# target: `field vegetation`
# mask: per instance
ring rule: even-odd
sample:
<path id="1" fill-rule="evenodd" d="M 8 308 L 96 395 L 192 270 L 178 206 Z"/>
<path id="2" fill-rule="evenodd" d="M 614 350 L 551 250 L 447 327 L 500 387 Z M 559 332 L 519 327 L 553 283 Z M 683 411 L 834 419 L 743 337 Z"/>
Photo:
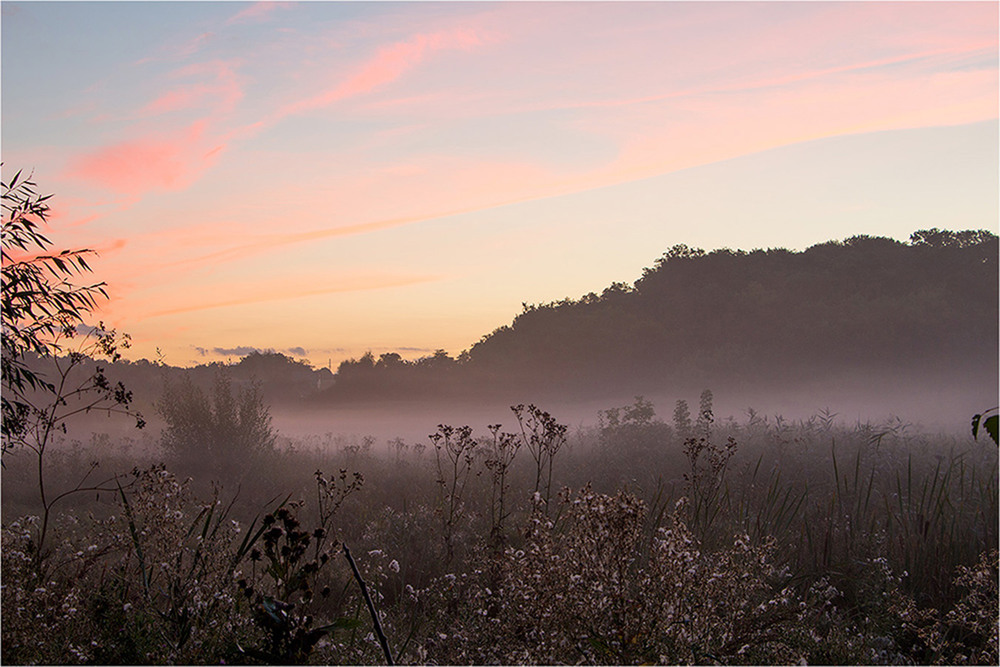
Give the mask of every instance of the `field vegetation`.
<path id="1" fill-rule="evenodd" d="M 69 488 L 94 456 L 115 480 L 58 512 L 44 557 L 38 557 L 40 530 L 32 456 L 16 451 L 5 456 L 3 550 L 3 658 L 8 663 L 384 662 L 386 658 L 343 549 L 349 546 L 372 599 L 394 661 L 426 663 L 838 663 L 995 663 L 997 659 L 997 448 L 990 442 L 913 433 L 902 422 L 842 424 L 829 412 L 793 423 L 751 412 L 744 418 L 715 421 L 707 391 L 693 420 L 682 401 L 666 424 L 647 400 L 602 412 L 598 426 L 570 431 L 535 406 L 519 406 L 484 433 L 442 424 L 425 442 L 277 438 L 272 448 L 251 450 L 239 465 L 219 468 L 211 450 L 177 463 L 184 477 L 156 462 L 76 443 L 52 453 L 45 471 L 54 488 Z"/>

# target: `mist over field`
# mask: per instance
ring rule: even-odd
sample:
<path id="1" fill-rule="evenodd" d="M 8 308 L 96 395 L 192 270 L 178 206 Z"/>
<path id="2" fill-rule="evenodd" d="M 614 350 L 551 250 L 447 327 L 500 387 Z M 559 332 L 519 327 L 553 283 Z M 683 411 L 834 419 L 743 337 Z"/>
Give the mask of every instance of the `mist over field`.
<path id="1" fill-rule="evenodd" d="M 967 437 L 971 415 L 997 402 L 997 392 L 988 373 L 977 382 L 970 381 L 970 375 L 882 378 L 862 373 L 849 377 L 823 378 L 796 386 L 730 390 L 723 384 L 679 388 L 673 391 L 626 393 L 569 401 L 553 395 L 511 391 L 507 398 L 399 400 L 362 405 L 307 406 L 275 405 L 270 410 L 274 428 L 282 437 L 280 441 L 335 451 L 346 445 L 361 443 L 366 436 L 374 438 L 373 448 L 384 453 L 393 439 L 426 443 L 439 424 L 470 425 L 479 436 L 487 433 L 487 425 L 500 423 L 508 430 L 516 424 L 510 407 L 519 403 L 538 405 L 574 429 L 596 427 L 600 411 L 632 404 L 638 395 L 650 401 L 660 419 L 668 421 L 678 399 L 695 405 L 702 389 L 713 390 L 717 418 L 746 422 L 749 408 L 773 420 L 777 415 L 794 423 L 829 410 L 842 425 L 903 423 L 909 426 L 911 432 Z M 147 428 L 138 432 L 131 423 L 102 416 L 81 417 L 75 424 L 67 445 L 75 439 L 85 443 L 98 434 L 135 441 L 134 449 L 154 457 L 159 452 L 158 437 L 164 422 L 150 409 Z M 159 396 L 161 385 L 131 387 L 139 395 Z"/>
<path id="2" fill-rule="evenodd" d="M 969 406 L 984 406 L 997 401 L 988 379 L 977 388 L 951 378 L 924 378 L 883 381 L 862 376 L 839 379 L 838 385 L 821 384 L 738 393 L 713 389 L 718 417 L 745 421 L 748 407 L 770 417 L 780 416 L 792 421 L 805 420 L 827 409 L 845 424 L 891 422 L 896 418 L 919 431 L 964 436 L 969 430 Z M 525 391 L 526 398 L 497 399 L 463 402 L 433 401 L 377 405 L 364 407 L 347 406 L 319 409 L 278 408 L 272 411 L 275 428 L 288 437 L 324 436 L 328 433 L 358 439 L 366 435 L 374 436 L 380 445 L 398 436 L 410 442 L 425 441 L 438 424 L 471 425 L 479 435 L 485 433 L 487 424 L 499 423 L 508 428 L 514 426 L 510 406 L 520 403 L 535 403 L 571 426 L 595 427 L 599 411 L 631 404 L 638 394 L 652 402 L 658 416 L 668 420 L 677 400 L 696 403 L 701 390 L 686 389 L 673 392 L 610 395 L 605 398 L 565 402 L 556 397 L 532 396 Z M 973 412 L 986 408 L 974 407 Z"/>

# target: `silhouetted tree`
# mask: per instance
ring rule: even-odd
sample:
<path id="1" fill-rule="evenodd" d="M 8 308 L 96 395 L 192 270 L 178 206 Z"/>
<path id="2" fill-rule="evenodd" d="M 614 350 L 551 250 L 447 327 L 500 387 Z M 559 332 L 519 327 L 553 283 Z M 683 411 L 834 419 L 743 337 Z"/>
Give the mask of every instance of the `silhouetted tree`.
<path id="1" fill-rule="evenodd" d="M 40 231 L 48 216 L 50 195 L 38 196 L 35 183 L 18 172 L 10 180 L 2 184 L 2 385 L 2 452 L 22 441 L 32 418 L 32 402 L 28 395 L 38 391 L 52 398 L 59 389 L 29 361 L 38 358 L 49 359 L 62 352 L 66 341 L 75 336 L 84 319 L 96 306 L 98 297 L 107 297 L 104 282 L 82 287 L 72 284 L 70 278 L 91 271 L 86 259 L 95 252 L 88 249 L 66 250 L 56 253 L 47 252 L 52 243 Z"/>
<path id="2" fill-rule="evenodd" d="M 88 481 L 98 465 L 97 461 L 81 473 L 74 487 L 51 489 L 46 474 L 46 452 L 57 433 L 66 433 L 70 418 L 91 411 L 132 415 L 140 429 L 144 424 L 142 416 L 130 410 L 132 395 L 122 383 L 111 383 L 101 367 L 88 366 L 91 357 L 104 357 L 113 363 L 120 358 L 119 348 L 128 348 L 128 336 L 119 337 L 115 331 L 87 325 L 84 320 L 96 306 L 97 297 L 106 295 L 103 282 L 85 287 L 72 284 L 69 279 L 91 270 L 85 259 L 93 250 L 65 250 L 54 254 L 47 252 L 51 242 L 38 230 L 48 217 L 50 195 L 39 196 L 31 179 L 22 179 L 20 170 L 3 185 L 2 262 L 2 408 L 0 427 L 3 454 L 16 447 L 24 447 L 34 454 L 38 497 L 42 515 L 34 537 L 33 560 L 37 575 L 42 578 L 49 554 L 47 538 L 53 506 L 77 493 L 114 490 L 111 478 L 102 482 Z"/>

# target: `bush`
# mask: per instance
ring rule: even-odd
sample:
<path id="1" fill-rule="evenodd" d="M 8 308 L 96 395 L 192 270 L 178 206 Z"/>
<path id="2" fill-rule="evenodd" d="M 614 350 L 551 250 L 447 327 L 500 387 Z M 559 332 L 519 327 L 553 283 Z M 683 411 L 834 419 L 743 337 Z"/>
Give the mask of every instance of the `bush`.
<path id="1" fill-rule="evenodd" d="M 254 382 L 234 392 L 230 378 L 221 370 L 216 376 L 210 399 L 186 377 L 176 384 L 168 382 L 161 400 L 155 408 L 167 423 L 160 440 L 164 450 L 173 463 L 183 466 L 206 466 L 215 473 L 250 463 L 257 457 L 274 449 L 276 434 L 272 429 L 269 408 L 264 404 L 259 384 Z"/>

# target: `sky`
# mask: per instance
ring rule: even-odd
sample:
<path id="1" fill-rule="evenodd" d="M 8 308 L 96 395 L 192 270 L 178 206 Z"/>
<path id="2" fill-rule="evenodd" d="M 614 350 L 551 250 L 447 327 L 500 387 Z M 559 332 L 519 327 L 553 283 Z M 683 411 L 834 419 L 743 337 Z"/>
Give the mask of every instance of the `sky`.
<path id="1" fill-rule="evenodd" d="M 58 248 L 94 248 L 94 280 L 107 282 L 109 295 L 94 318 L 132 336 L 131 358 L 156 358 L 181 366 L 238 358 L 251 350 L 275 350 L 321 367 L 370 351 L 419 358 L 441 348 L 455 355 L 521 312 L 522 305 L 598 293 L 614 281 L 632 282 L 671 246 L 798 249 L 863 233 L 906 240 L 915 229 L 998 229 L 998 3 L 740 2 L 474 2 L 4 2 L 2 7 L 0 115 L 4 182 L 18 169 L 32 170 L 40 190 L 54 194 L 48 234 Z"/>

